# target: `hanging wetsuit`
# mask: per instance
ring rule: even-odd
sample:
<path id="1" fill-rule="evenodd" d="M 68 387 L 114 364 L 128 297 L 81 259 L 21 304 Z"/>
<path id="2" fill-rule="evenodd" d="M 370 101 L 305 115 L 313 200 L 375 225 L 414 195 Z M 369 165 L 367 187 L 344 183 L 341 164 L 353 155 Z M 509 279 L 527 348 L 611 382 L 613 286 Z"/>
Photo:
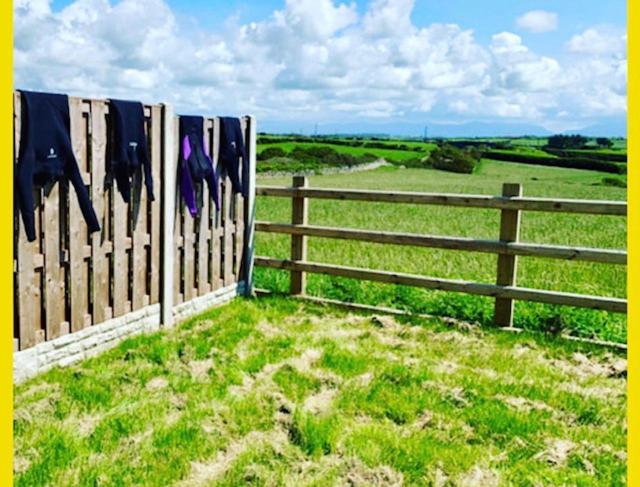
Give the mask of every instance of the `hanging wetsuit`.
<path id="1" fill-rule="evenodd" d="M 126 203 L 130 203 L 132 182 L 136 190 L 141 187 L 143 169 L 148 198 L 154 201 L 152 172 L 144 126 L 144 110 L 140 102 L 118 100 L 110 99 L 110 111 L 113 123 L 113 144 L 111 170 L 123 199 Z"/>
<path id="2" fill-rule="evenodd" d="M 245 196 L 246 187 L 241 180 L 239 159 L 242 157 L 243 163 L 243 167 L 248 167 L 246 153 L 240 120 L 238 118 L 224 117 L 220 117 L 220 124 L 221 132 L 220 137 L 219 160 L 225 169 L 231 181 L 232 187 L 234 193 L 240 193 Z M 246 175 L 242 179 L 246 181 Z"/>
<path id="3" fill-rule="evenodd" d="M 100 227 L 88 192 L 79 169 L 72 147 L 70 133 L 70 122 L 68 98 L 66 95 L 22 91 L 22 118 L 20 151 L 16 174 L 16 183 L 20 209 L 28 241 L 35 241 L 35 237 L 33 186 L 44 187 L 46 193 L 59 181 L 71 181 L 75 189 L 79 205 L 90 232 L 100 231 Z"/>
<path id="4" fill-rule="evenodd" d="M 211 198 L 214 202 L 217 212 L 219 207 L 218 181 L 212 161 L 207 151 L 204 141 L 204 118 L 199 116 L 180 116 L 179 123 L 180 153 L 180 183 L 181 193 L 191 215 L 195 217 L 202 206 L 202 192 L 203 180 L 207 181 Z"/>

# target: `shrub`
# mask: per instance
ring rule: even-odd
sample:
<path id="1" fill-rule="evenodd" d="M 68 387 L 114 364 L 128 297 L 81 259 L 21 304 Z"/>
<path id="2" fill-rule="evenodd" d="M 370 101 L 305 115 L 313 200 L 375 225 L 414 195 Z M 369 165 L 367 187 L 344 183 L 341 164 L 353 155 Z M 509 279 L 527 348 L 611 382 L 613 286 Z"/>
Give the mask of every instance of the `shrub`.
<path id="1" fill-rule="evenodd" d="M 551 166 L 600 171 L 617 174 L 622 174 L 626 173 L 625 165 L 617 163 L 577 157 L 566 158 L 537 156 L 530 154 L 525 154 L 514 152 L 488 151 L 484 153 L 484 157 L 491 159 L 504 161 L 537 165 Z"/>
<path id="2" fill-rule="evenodd" d="M 623 188 L 627 188 L 627 182 L 624 180 L 619 178 L 613 177 L 604 177 L 601 181 L 601 185 L 608 186 Z"/>
<path id="3" fill-rule="evenodd" d="M 575 157 L 606 161 L 615 162 L 620 162 L 627 163 L 627 154 L 623 152 L 617 153 L 610 153 L 597 150 L 562 150 L 550 148 L 546 148 L 545 151 L 559 157 L 575 158 Z"/>
<path id="4" fill-rule="evenodd" d="M 433 168 L 452 172 L 469 174 L 473 172 L 479 159 L 479 152 L 474 150 L 461 150 L 447 144 L 443 144 L 432 151 L 429 158 L 429 161 Z"/>
<path id="5" fill-rule="evenodd" d="M 279 157 L 286 157 L 286 152 L 282 148 L 278 147 L 268 147 L 260 152 L 257 156 L 257 160 L 263 161 L 274 158 Z"/>
<path id="6" fill-rule="evenodd" d="M 548 146 L 552 148 L 563 149 L 579 149 L 584 148 L 588 140 L 586 137 L 577 134 L 575 135 L 554 135 L 548 138 Z"/>

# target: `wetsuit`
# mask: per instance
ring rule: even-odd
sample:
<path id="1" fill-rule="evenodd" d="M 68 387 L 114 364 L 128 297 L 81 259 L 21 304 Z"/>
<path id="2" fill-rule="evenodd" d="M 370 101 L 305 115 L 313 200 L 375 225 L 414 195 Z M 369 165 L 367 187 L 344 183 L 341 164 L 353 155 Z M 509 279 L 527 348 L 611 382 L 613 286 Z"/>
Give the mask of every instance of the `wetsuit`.
<path id="1" fill-rule="evenodd" d="M 216 210 L 220 209 L 217 175 L 211 159 L 206 149 L 204 141 L 204 118 L 199 116 L 180 116 L 179 123 L 180 157 L 179 172 L 181 193 L 185 203 L 191 215 L 195 217 L 202 206 L 202 190 L 203 180 L 206 180 L 211 198 L 215 204 Z"/>
<path id="2" fill-rule="evenodd" d="M 141 186 L 143 169 L 148 198 L 154 200 L 152 172 L 144 125 L 144 110 L 140 102 L 118 100 L 110 99 L 110 111 L 113 123 L 113 143 L 111 171 L 116 180 L 118 189 L 124 201 L 128 203 L 131 197 L 131 188 L 132 182 L 137 191 Z"/>
<path id="3" fill-rule="evenodd" d="M 59 181 L 71 181 L 75 189 L 80 208 L 90 232 L 100 231 L 100 226 L 73 152 L 70 134 L 70 122 L 68 98 L 66 95 L 21 91 L 22 99 L 22 118 L 20 151 L 16 174 L 16 185 L 21 214 L 28 240 L 33 242 L 36 238 L 35 233 L 33 187 L 44 187 L 46 193 Z"/>
<path id="4" fill-rule="evenodd" d="M 246 152 L 240 121 L 238 118 L 225 117 L 221 117 L 220 122 L 221 132 L 220 137 L 219 160 L 225 169 L 231 181 L 232 187 L 234 193 L 240 193 L 246 196 L 245 192 L 247 188 L 243 184 L 243 180 L 246 181 L 246 174 L 241 179 L 240 170 L 240 157 L 242 157 L 243 163 L 243 168 L 248 168 Z"/>

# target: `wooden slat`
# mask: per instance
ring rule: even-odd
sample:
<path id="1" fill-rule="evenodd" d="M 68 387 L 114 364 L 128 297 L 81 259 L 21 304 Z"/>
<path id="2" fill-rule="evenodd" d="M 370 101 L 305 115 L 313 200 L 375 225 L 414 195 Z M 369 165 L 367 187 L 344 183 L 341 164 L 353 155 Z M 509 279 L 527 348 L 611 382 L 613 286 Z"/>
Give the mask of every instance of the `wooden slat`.
<path id="1" fill-rule="evenodd" d="M 162 157 L 162 108 L 158 105 L 153 105 L 151 112 L 151 161 L 155 200 L 150 203 L 151 208 L 150 229 L 150 250 L 151 255 L 150 264 L 150 303 L 154 304 L 159 302 L 160 293 L 161 237 L 161 200 L 163 192 L 163 182 L 161 173 Z"/>
<path id="2" fill-rule="evenodd" d="M 255 225 L 256 231 L 294 235 L 304 235 L 316 237 L 370 242 L 384 244 L 405 245 L 453 250 L 549 258 L 568 260 L 597 262 L 610 264 L 623 265 L 627 264 L 627 254 L 624 250 L 561 246 L 524 243 L 510 243 L 491 240 L 479 240 L 470 238 L 426 235 L 354 229 L 309 225 L 293 225 L 259 221 Z"/>
<path id="3" fill-rule="evenodd" d="M 238 283 L 241 279 L 242 265 L 244 242 L 244 234 L 245 230 L 244 221 L 245 214 L 244 210 L 245 200 L 243 195 L 237 194 L 234 198 L 235 243 L 234 257 L 235 279 Z M 247 117 L 240 118 L 245 147 L 248 149 L 247 126 Z M 241 173 L 243 176 L 243 185 L 249 184 L 244 178 L 245 171 L 248 161 L 243 159 L 241 162 Z"/>
<path id="4" fill-rule="evenodd" d="M 210 278 L 211 289 L 214 290 L 220 289 L 223 285 L 222 276 L 222 240 L 223 236 L 222 213 L 217 211 L 212 204 L 210 210 L 212 220 L 211 239 Z M 220 139 L 220 121 L 217 117 L 213 119 L 213 128 L 210 134 L 212 151 L 211 155 L 214 167 L 221 180 L 220 168 L 218 162 L 218 155 Z M 220 193 L 223 190 L 220 184 L 218 187 Z"/>
<path id="5" fill-rule="evenodd" d="M 61 335 L 61 325 L 65 320 L 65 309 L 64 276 L 61 259 L 62 252 L 61 239 L 60 184 L 55 184 L 49 193 L 44 199 L 42 224 L 44 236 L 44 246 L 45 266 L 44 270 L 45 286 L 45 319 L 46 339 L 50 340 Z"/>
<path id="6" fill-rule="evenodd" d="M 300 189 L 284 187 L 257 186 L 257 194 L 263 196 L 292 197 L 303 197 L 321 199 L 417 204 L 438 205 L 457 207 L 466 207 L 554 212 L 625 216 L 627 212 L 627 203 L 622 201 L 580 200 L 521 197 L 523 198 L 507 198 L 499 196 L 483 195 L 471 195 L 436 193 L 393 192 L 363 190 L 331 189 L 308 188 Z"/>
<path id="7" fill-rule="evenodd" d="M 184 262 L 182 250 L 184 246 L 183 237 L 183 216 L 184 206 L 182 196 L 180 192 L 179 181 L 179 166 L 177 166 L 178 179 L 176 180 L 175 203 L 174 236 L 174 305 L 179 304 L 183 302 L 184 296 L 182 289 L 182 281 L 184 270 Z M 175 116 L 173 125 L 175 145 L 173 153 L 174 161 L 179 161 L 179 145 L 180 147 L 178 119 Z"/>
<path id="8" fill-rule="evenodd" d="M 14 238 L 17 242 L 15 251 L 17 263 L 17 294 L 14 298 L 15 302 L 15 311 L 18 322 L 19 348 L 26 349 L 36 344 L 36 334 L 42 328 L 39 313 L 41 305 L 41 291 L 40 284 L 36 279 L 36 274 L 34 264 L 34 257 L 38 254 L 39 240 L 28 243 L 16 201 L 15 205 L 17 225 L 15 227 L 16 234 Z M 14 153 L 16 161 L 19 154 L 21 133 L 21 98 L 19 93 L 14 93 Z M 40 207 L 34 209 L 37 219 Z M 40 237 L 40 232 L 36 232 L 36 236 Z"/>
<path id="9" fill-rule="evenodd" d="M 127 232 L 129 215 L 128 206 L 124 201 L 121 194 L 116 188 L 116 184 L 114 180 L 111 192 L 111 202 L 112 206 L 111 211 L 113 234 L 113 311 L 114 317 L 123 316 L 130 307 L 128 286 L 129 278 L 129 266 L 126 243 L 128 238 Z"/>
<path id="10" fill-rule="evenodd" d="M 246 173 L 248 176 L 248 184 L 244 213 L 245 229 L 243 257 L 244 274 L 243 278 L 245 282 L 245 295 L 250 297 L 253 293 L 253 258 L 255 246 L 255 194 L 256 172 L 256 146 L 257 130 L 255 116 L 247 117 L 248 128 L 247 133 L 248 167 Z"/>
<path id="11" fill-rule="evenodd" d="M 197 221 L 198 225 L 197 234 L 197 274 L 196 278 L 198 295 L 203 295 L 209 292 L 210 288 L 209 279 L 209 246 L 211 235 L 211 224 L 209 208 L 211 200 L 211 197 L 208 185 L 205 183 L 203 186 L 203 204 Z M 211 119 L 206 118 L 203 124 L 205 149 L 210 152 L 210 141 L 207 135 L 211 129 L 212 123 Z"/>
<path id="12" fill-rule="evenodd" d="M 283 270 L 315 273 L 357 279 L 412 286 L 435 290 L 464 293 L 499 298 L 505 298 L 544 303 L 588 308 L 620 313 L 627 313 L 627 301 L 623 299 L 593 296 L 496 285 L 420 276 L 408 274 L 364 269 L 343 266 L 275 259 L 266 257 L 255 257 L 255 265 L 265 267 Z"/>
<path id="13" fill-rule="evenodd" d="M 183 223 L 183 240 L 184 270 L 184 300 L 189 301 L 197 296 L 197 290 L 194 289 L 195 279 L 195 254 L 194 250 L 195 240 L 194 219 L 182 203 Z"/>
<path id="14" fill-rule="evenodd" d="M 223 277 L 225 286 L 229 286 L 235 281 L 235 277 L 233 273 L 233 237 L 235 229 L 234 227 L 232 201 L 233 197 L 232 190 L 231 179 L 227 176 L 224 181 L 222 211 L 222 222 L 224 230 L 224 252 Z"/>
<path id="15" fill-rule="evenodd" d="M 132 258 L 133 266 L 131 274 L 132 278 L 132 310 L 136 310 L 142 308 L 145 304 L 145 299 L 147 295 L 147 263 L 145 241 L 148 236 L 147 231 L 147 214 L 148 196 L 146 186 L 143 181 L 139 195 L 132 193 L 130 206 L 132 207 L 132 237 L 133 241 Z M 136 212 L 134 200 L 139 197 L 139 207 Z M 147 129 L 147 142 L 149 142 L 148 131 Z M 148 111 L 148 106 L 144 108 Z"/>
<path id="16" fill-rule="evenodd" d="M 92 280 L 93 324 L 99 324 L 110 318 L 109 288 L 110 284 L 109 273 L 109 260 L 107 246 L 108 241 L 109 205 L 109 196 L 105 190 L 104 182 L 106 175 L 106 143 L 107 131 L 106 118 L 107 108 L 104 102 L 96 100 L 91 100 L 91 170 L 93 179 L 92 190 L 92 200 L 96 214 L 101 226 L 101 231 L 93 233 L 91 251 L 93 269 Z"/>
<path id="17" fill-rule="evenodd" d="M 70 302 L 70 321 L 71 331 L 75 332 L 85 328 L 85 317 L 88 313 L 89 307 L 88 292 L 90 288 L 88 268 L 84 258 L 84 249 L 87 243 L 88 229 L 80 208 L 75 190 L 70 185 L 68 195 L 68 206 L 69 216 L 68 220 L 69 238 L 69 264 L 68 268 L 70 289 L 68 291 Z M 87 172 L 87 141 L 88 137 L 87 122 L 88 114 L 81 99 L 73 97 L 69 99 L 70 119 L 71 123 L 70 128 L 73 150 L 81 173 Z"/>

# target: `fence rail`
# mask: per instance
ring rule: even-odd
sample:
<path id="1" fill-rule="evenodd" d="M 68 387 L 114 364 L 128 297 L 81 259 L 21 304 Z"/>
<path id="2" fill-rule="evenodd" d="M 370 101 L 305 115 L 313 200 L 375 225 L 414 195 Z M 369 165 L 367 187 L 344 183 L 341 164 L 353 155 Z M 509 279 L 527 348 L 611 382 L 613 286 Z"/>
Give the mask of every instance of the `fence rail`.
<path id="1" fill-rule="evenodd" d="M 513 300 L 519 300 L 596 309 L 626 314 L 628 301 L 622 299 L 517 287 L 517 257 L 522 256 L 593 262 L 615 265 L 627 265 L 627 254 L 624 250 L 536 244 L 520 242 L 520 220 L 522 211 L 537 211 L 622 216 L 627 214 L 627 202 L 522 197 L 522 187 L 518 184 L 504 184 L 502 196 L 397 192 L 309 188 L 306 177 L 294 177 L 292 187 L 257 186 L 255 194 L 263 196 L 288 197 L 292 199 L 292 223 L 256 222 L 255 231 L 292 235 L 291 259 L 277 259 L 261 256 L 255 258 L 255 265 L 289 271 L 291 275 L 291 294 L 305 294 L 305 273 L 314 273 L 492 297 L 496 299 L 494 317 L 496 325 L 509 327 L 513 325 Z M 308 200 L 313 198 L 322 199 L 433 205 L 495 209 L 501 211 L 499 240 L 482 240 L 462 237 L 438 236 L 308 225 Z M 498 254 L 496 284 L 488 284 L 326 264 L 307 261 L 307 237 L 316 237 L 369 242 L 396 245 L 401 245 Z"/>
<path id="2" fill-rule="evenodd" d="M 205 142 L 221 177 L 222 211 L 217 214 L 209 202 L 207 185 L 203 189 L 204 206 L 199 217 L 193 219 L 184 208 L 177 186 L 176 165 L 178 158 L 178 119 L 169 105 L 144 105 L 145 122 L 156 200 L 150 201 L 144 188 L 126 204 L 109 177 L 112 125 L 108 100 L 69 97 L 71 144 L 101 227 L 99 232 L 89 234 L 74 191 L 63 184 L 56 184 L 47 195 L 42 189 L 34 189 L 36 232 L 36 241 L 28 242 L 16 204 L 14 210 L 14 349 L 21 350 L 122 316 L 159 302 L 162 312 L 162 323 L 170 324 L 175 306 L 246 280 L 249 256 L 247 234 L 252 235 L 246 222 L 253 219 L 252 199 L 232 194 L 230 180 L 217 163 L 220 129 L 219 118 L 205 117 Z M 255 176 L 255 118 L 242 116 L 241 121 L 249 159 L 241 162 L 243 170 L 252 180 Z M 14 92 L 14 152 L 16 159 L 19 154 L 22 110 L 20 92 Z"/>
<path id="3" fill-rule="evenodd" d="M 360 201 L 436 205 L 459 207 L 483 208 L 507 210 L 517 210 L 608 215 L 627 216 L 627 202 L 612 201 L 560 199 L 482 195 L 433 193 L 397 192 L 362 190 L 355 190 L 297 187 L 257 186 L 256 191 L 256 196 L 267 196 Z"/>

